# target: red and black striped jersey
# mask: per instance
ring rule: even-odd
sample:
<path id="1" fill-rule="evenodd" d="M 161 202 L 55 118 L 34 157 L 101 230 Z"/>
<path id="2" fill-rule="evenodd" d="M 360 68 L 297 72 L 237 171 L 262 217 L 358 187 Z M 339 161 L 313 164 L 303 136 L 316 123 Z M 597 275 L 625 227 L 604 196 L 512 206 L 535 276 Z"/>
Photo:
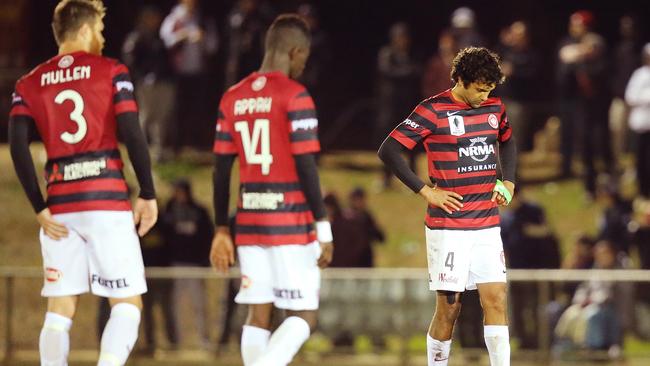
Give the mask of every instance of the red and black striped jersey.
<path id="1" fill-rule="evenodd" d="M 56 56 L 40 65 L 16 82 L 10 116 L 32 119 L 46 149 L 48 159 L 45 168 L 45 176 L 47 183 L 47 204 L 52 213 L 62 213 L 95 210 L 130 210 L 128 191 L 122 172 L 123 165 L 118 148 L 116 116 L 122 113 L 138 113 L 128 69 L 116 60 L 83 52 Z"/>
<path id="2" fill-rule="evenodd" d="M 489 228 L 499 226 L 499 214 L 497 204 L 490 201 L 497 177 L 497 143 L 509 141 L 512 131 L 508 121 L 504 105 L 499 98 L 489 98 L 477 108 L 470 108 L 467 104 L 455 101 L 449 89 L 420 103 L 408 117 L 392 131 L 390 135 L 408 149 L 412 149 L 418 144 L 423 143 L 427 154 L 429 176 L 432 182 L 442 189 L 453 191 L 463 196 L 463 209 L 450 214 L 437 207 L 429 206 L 427 210 L 426 225 L 431 229 L 455 229 L 468 230 Z"/>
<path id="3" fill-rule="evenodd" d="M 236 223 L 236 245 L 303 245 L 315 242 L 314 218 L 299 182 L 295 164 L 294 155 L 319 152 L 320 146 L 317 135 L 318 123 L 314 103 L 304 86 L 279 72 L 253 73 L 228 90 L 221 99 L 215 137 L 214 150 L 215 154 L 235 155 L 239 157 L 239 173 L 240 185 Z"/>

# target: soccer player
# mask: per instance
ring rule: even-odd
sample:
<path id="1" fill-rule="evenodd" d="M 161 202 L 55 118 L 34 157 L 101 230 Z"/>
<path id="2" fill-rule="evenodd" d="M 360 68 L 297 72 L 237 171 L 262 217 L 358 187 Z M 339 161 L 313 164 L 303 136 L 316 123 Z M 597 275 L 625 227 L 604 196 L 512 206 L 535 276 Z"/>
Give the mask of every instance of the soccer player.
<path id="1" fill-rule="evenodd" d="M 47 311 L 39 342 L 41 365 L 66 365 L 69 348 L 69 332 L 80 294 L 90 291 L 96 295 L 109 298 L 112 310 L 102 336 L 98 366 L 123 365 L 136 341 L 140 319 L 141 295 L 147 290 L 138 235 L 143 236 L 154 224 L 157 217 L 157 207 L 146 142 L 139 124 L 132 85 L 127 68 L 116 60 L 101 56 L 104 40 L 102 34 L 105 9 L 100 1 L 89 0 L 61 0 L 54 10 L 52 27 L 59 50 L 58 55 L 39 65 L 16 83 L 9 120 L 9 137 L 11 153 L 17 175 L 32 205 L 41 228 L 40 236 L 44 273 L 44 283 L 41 294 L 47 298 Z M 47 201 L 42 197 L 29 148 L 30 136 L 34 129 L 40 135 L 47 153 L 45 176 L 47 184 Z M 121 169 L 123 165 L 118 148 L 118 135 L 125 144 L 139 183 L 140 191 L 132 213 L 127 188 Z"/>
<path id="2" fill-rule="evenodd" d="M 320 148 L 317 133 L 318 124 L 314 103 L 304 86 L 293 80 L 302 73 L 310 52 L 310 33 L 306 23 L 299 15 L 285 14 L 277 17 L 268 30 L 265 41 L 265 54 L 260 69 L 230 88 L 221 98 L 214 148 L 216 156 L 214 183 L 214 200 L 217 228 L 210 255 L 213 266 L 224 273 L 234 261 L 234 250 L 228 227 L 228 210 L 231 170 L 235 157 L 239 158 L 240 186 L 235 228 L 235 241 L 242 273 L 240 290 L 235 302 L 249 305 L 248 316 L 242 332 L 241 349 L 244 366 L 288 365 L 316 325 L 320 283 L 320 270 L 331 262 L 333 250 L 331 227 L 327 220 L 321 193 L 315 157 Z M 286 310 L 287 317 L 271 336 L 270 319 L 273 306 Z"/>
<path id="3" fill-rule="evenodd" d="M 484 48 L 469 47 L 459 51 L 454 60 L 450 78 L 456 83 L 453 88 L 422 101 L 409 116 L 393 130 L 380 147 L 378 154 L 402 182 L 427 201 L 426 234 L 430 289 L 437 292 L 436 310 L 427 335 L 428 366 L 447 365 L 453 328 L 461 307 L 461 294 L 466 290 L 478 289 L 484 313 L 484 335 L 492 366 L 510 365 L 509 334 L 506 315 L 506 267 L 500 235 L 498 205 L 507 205 L 514 192 L 516 150 L 504 105 L 499 98 L 489 98 L 489 94 L 504 78 L 497 55 Z M 426 185 L 412 172 L 400 154 L 401 148 L 412 149 L 419 144 L 423 144 L 427 153 L 429 172 L 433 187 Z M 497 180 L 497 159 L 501 162 L 503 181 Z"/>

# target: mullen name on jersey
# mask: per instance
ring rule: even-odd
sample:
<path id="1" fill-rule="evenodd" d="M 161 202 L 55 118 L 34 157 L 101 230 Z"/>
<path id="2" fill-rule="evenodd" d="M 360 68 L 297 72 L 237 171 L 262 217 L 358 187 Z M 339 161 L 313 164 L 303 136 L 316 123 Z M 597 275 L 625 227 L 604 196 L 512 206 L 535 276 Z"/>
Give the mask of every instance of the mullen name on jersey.
<path id="1" fill-rule="evenodd" d="M 86 79 L 90 79 L 91 75 L 91 66 L 77 66 L 70 69 L 62 69 L 46 72 L 41 75 L 41 86 L 57 84 L 81 80 Z"/>

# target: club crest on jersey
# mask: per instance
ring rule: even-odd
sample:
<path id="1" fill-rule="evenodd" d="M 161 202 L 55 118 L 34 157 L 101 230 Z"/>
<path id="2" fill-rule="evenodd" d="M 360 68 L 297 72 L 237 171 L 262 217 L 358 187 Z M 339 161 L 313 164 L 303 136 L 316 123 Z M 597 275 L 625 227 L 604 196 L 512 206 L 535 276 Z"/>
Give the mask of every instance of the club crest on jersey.
<path id="1" fill-rule="evenodd" d="M 253 81 L 252 86 L 251 85 L 253 91 L 259 91 L 265 87 L 266 83 L 267 80 L 265 76 L 260 76 L 255 80 Z"/>
<path id="2" fill-rule="evenodd" d="M 67 68 L 71 66 L 74 62 L 74 57 L 70 55 L 65 55 L 59 60 L 58 65 L 59 68 Z"/>
<path id="3" fill-rule="evenodd" d="M 498 119 L 495 114 L 490 114 L 488 117 L 488 122 L 491 127 L 495 129 L 497 129 L 499 125 Z"/>
<path id="4" fill-rule="evenodd" d="M 460 136 L 464 134 L 465 134 L 464 120 L 462 116 L 456 115 L 452 115 L 448 117 L 448 119 L 450 130 L 451 135 L 456 136 Z"/>
<path id="5" fill-rule="evenodd" d="M 49 267 L 45 267 L 45 277 L 46 281 L 51 283 L 56 282 L 62 277 L 62 274 L 60 270 L 53 268 Z"/>

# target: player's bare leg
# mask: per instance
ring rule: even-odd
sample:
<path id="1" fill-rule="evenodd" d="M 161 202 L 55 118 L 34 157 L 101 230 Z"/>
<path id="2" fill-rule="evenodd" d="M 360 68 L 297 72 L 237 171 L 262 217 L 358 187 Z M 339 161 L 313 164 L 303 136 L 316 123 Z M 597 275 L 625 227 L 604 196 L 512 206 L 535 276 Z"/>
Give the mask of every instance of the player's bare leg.
<path id="1" fill-rule="evenodd" d="M 484 334 L 486 345 L 489 351 L 490 361 L 492 366 L 510 366 L 510 352 L 509 335 L 507 313 L 507 288 L 505 283 L 484 283 L 477 285 L 484 314 Z"/>
<path id="2" fill-rule="evenodd" d="M 41 365 L 67 365 L 67 359 L 69 351 L 69 332 L 76 309 L 79 296 L 62 296 L 58 297 L 48 297 L 47 311 L 43 327 L 40 334 L 39 341 L 39 346 Z"/>
<path id="3" fill-rule="evenodd" d="M 317 311 L 313 310 L 305 311 L 294 311 L 286 310 L 287 317 L 283 322 L 273 333 L 270 339 L 267 347 L 262 356 L 254 364 L 254 366 L 284 366 L 288 365 L 310 335 L 317 323 Z"/>
<path id="4" fill-rule="evenodd" d="M 240 345 L 243 362 L 245 366 L 250 366 L 262 355 L 266 348 L 271 334 L 270 330 L 273 307 L 271 302 L 266 304 L 250 304 L 248 308 L 248 315 L 242 332 L 242 336 Z"/>
<path id="5" fill-rule="evenodd" d="M 109 298 L 109 303 L 111 306 L 111 314 L 102 334 L 100 354 L 98 364 L 98 366 L 109 366 L 124 365 L 137 339 L 142 305 L 142 299 L 140 295 L 124 298 Z"/>
<path id="6" fill-rule="evenodd" d="M 461 293 L 446 291 L 436 291 L 436 307 L 434 315 L 428 331 L 427 340 L 427 350 L 428 366 L 446 366 L 449 358 L 453 329 L 460 312 L 461 306 Z"/>

